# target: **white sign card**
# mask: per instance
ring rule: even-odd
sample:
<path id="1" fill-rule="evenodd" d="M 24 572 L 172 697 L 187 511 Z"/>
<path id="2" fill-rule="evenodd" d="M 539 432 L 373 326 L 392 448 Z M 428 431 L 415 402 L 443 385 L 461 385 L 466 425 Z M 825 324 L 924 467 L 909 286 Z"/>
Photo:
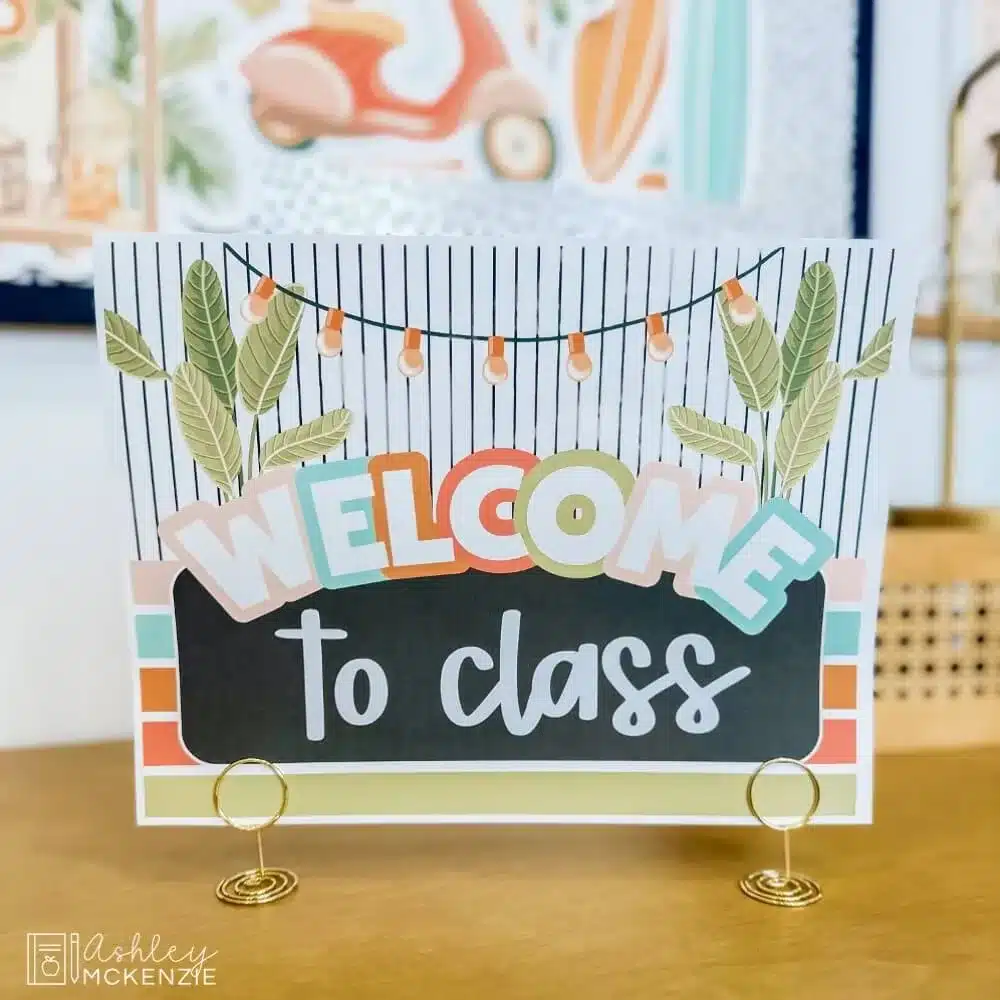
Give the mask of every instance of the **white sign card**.
<path id="1" fill-rule="evenodd" d="M 227 763 L 249 756 L 271 760 L 288 775 L 288 823 L 460 821 L 747 823 L 747 777 L 761 761 L 784 755 L 808 763 L 823 789 L 818 823 L 871 820 L 874 633 L 887 509 L 878 480 L 877 418 L 908 349 L 914 286 L 895 248 L 858 241 L 715 245 L 473 242 L 453 239 L 111 237 L 98 245 L 97 309 L 127 491 L 136 686 L 136 790 L 141 823 L 213 824 L 212 781 Z M 233 775 L 234 814 L 268 816 L 274 788 L 265 775 Z M 772 815 L 796 815 L 802 779 L 778 773 L 765 779 L 761 801 Z"/>

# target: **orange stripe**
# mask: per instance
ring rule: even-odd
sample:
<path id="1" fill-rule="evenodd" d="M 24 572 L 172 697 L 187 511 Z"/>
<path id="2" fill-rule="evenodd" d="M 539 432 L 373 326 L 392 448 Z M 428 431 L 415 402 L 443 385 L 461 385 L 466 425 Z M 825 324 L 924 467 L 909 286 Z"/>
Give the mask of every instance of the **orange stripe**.
<path id="1" fill-rule="evenodd" d="M 857 708 L 857 668 L 853 665 L 823 665 L 823 708 L 849 710 Z"/>
<path id="2" fill-rule="evenodd" d="M 809 764 L 852 764 L 856 762 L 857 729 L 855 719 L 824 719 L 820 744 L 808 760 Z"/>
<path id="3" fill-rule="evenodd" d="M 140 671 L 141 710 L 145 712 L 169 712 L 177 710 L 177 670 L 172 667 L 142 667 Z"/>
<path id="4" fill-rule="evenodd" d="M 145 766 L 190 765 L 200 763 L 188 753 L 181 743 L 178 722 L 144 722 L 142 726 L 143 754 L 143 762 Z"/>

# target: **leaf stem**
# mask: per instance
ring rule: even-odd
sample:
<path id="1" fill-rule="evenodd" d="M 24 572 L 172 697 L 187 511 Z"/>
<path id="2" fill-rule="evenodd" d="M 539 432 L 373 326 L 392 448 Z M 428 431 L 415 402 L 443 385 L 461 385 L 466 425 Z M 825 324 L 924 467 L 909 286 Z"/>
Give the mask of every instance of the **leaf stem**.
<path id="1" fill-rule="evenodd" d="M 237 496 L 242 496 L 245 484 L 245 475 L 242 463 L 237 474 Z M 237 423 L 238 428 L 238 416 L 236 407 L 234 406 L 232 412 L 234 423 Z M 247 472 L 249 472 L 249 460 L 247 466 Z"/>
<path id="2" fill-rule="evenodd" d="M 762 447 L 761 474 L 758 478 L 758 494 L 761 507 L 766 500 L 769 489 L 769 457 L 766 422 L 764 412 L 759 412 Z"/>
<path id="3" fill-rule="evenodd" d="M 253 417 L 249 438 L 249 442 L 247 454 L 247 467 L 246 482 L 249 483 L 253 476 L 253 464 L 254 442 L 256 437 L 258 444 L 258 462 L 259 460 L 259 417 L 256 413 Z"/>

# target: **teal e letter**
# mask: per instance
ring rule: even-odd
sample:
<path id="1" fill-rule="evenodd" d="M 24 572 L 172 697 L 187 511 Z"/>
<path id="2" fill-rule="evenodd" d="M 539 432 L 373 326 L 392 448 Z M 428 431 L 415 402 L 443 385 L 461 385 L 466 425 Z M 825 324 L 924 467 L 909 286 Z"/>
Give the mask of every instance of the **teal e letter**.
<path id="1" fill-rule="evenodd" d="M 367 457 L 304 466 L 295 473 L 296 489 L 319 583 L 326 589 L 338 589 L 385 581 L 383 570 L 388 563 L 385 545 L 376 539 L 372 500 L 373 485 L 367 470 Z"/>
<path id="2" fill-rule="evenodd" d="M 780 613 L 787 603 L 786 589 L 795 580 L 804 581 L 813 577 L 834 553 L 834 542 L 784 498 L 774 498 L 764 505 L 726 547 L 717 573 L 710 583 L 695 586 L 698 596 L 748 635 L 760 634 Z"/>

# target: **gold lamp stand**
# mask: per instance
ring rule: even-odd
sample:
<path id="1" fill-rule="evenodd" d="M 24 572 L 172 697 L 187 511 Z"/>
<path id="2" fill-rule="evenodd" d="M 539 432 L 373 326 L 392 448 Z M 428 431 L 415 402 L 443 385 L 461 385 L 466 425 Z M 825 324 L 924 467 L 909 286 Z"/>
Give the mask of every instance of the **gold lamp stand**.
<path id="1" fill-rule="evenodd" d="M 1000 527 L 1000 510 L 962 507 L 955 504 L 954 495 L 956 451 L 958 348 L 963 336 L 963 319 L 959 291 L 959 243 L 963 201 L 962 191 L 961 146 L 962 128 L 970 95 L 978 83 L 1000 64 L 1000 51 L 995 51 L 973 70 L 961 85 L 951 110 L 949 122 L 947 199 L 946 274 L 944 313 L 944 329 L 946 349 L 945 376 L 945 408 L 941 494 L 943 499 L 938 507 L 896 508 L 890 513 L 890 525 L 902 528 L 945 528 L 970 530 L 978 532 L 993 531 Z"/>

